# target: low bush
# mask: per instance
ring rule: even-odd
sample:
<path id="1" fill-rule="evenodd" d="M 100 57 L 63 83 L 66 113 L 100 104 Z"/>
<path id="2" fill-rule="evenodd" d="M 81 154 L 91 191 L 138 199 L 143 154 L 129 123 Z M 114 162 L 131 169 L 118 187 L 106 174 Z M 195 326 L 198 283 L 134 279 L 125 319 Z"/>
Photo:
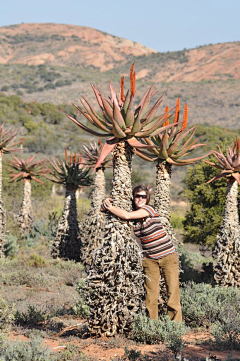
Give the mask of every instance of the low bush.
<path id="1" fill-rule="evenodd" d="M 175 354 L 181 351 L 184 345 L 183 341 L 183 337 L 187 330 L 186 326 L 181 322 L 175 322 L 170 320 L 168 316 L 161 316 L 158 320 L 154 320 L 140 314 L 135 320 L 132 326 L 132 330 L 130 336 L 134 340 L 138 342 L 143 342 L 149 344 L 154 344 L 164 342 L 169 349 Z"/>
<path id="2" fill-rule="evenodd" d="M 215 283 L 213 275 L 213 270 L 212 257 L 207 258 L 203 256 L 198 252 L 189 251 L 183 246 L 178 247 L 178 251 L 180 255 L 180 259 L 182 270 L 183 268 L 183 273 L 180 274 L 180 278 L 181 282 L 193 281 L 196 283 L 202 283 L 202 282 L 214 284 Z"/>
<path id="3" fill-rule="evenodd" d="M 38 268 L 45 267 L 46 265 L 47 264 L 45 258 L 35 253 L 30 256 L 29 261 L 28 263 L 29 267 L 33 267 Z"/>
<path id="4" fill-rule="evenodd" d="M 240 350 L 240 297 L 238 297 L 234 303 L 224 304 L 221 310 L 218 315 L 219 321 L 215 322 L 211 327 L 211 333 L 214 338 L 214 345 L 222 349 L 235 349 Z"/>
<path id="5" fill-rule="evenodd" d="M 45 279 L 44 275 L 38 274 L 33 274 L 32 271 L 29 271 L 23 268 L 16 271 L 7 273 L 1 273 L 0 276 L 0 283 L 7 285 L 14 285 L 19 286 L 19 285 L 31 287 L 42 287 L 46 286 L 47 282 L 46 277 Z"/>
<path id="6" fill-rule="evenodd" d="M 27 310 L 28 311 L 24 312 L 16 311 L 15 318 L 15 324 L 20 325 L 28 324 L 29 325 L 38 325 L 44 323 L 49 317 L 49 316 L 46 310 L 36 307 L 38 306 L 32 305 L 28 305 Z"/>
<path id="7" fill-rule="evenodd" d="M 129 349 L 126 347 L 124 347 L 125 355 L 123 356 L 126 356 L 128 360 L 132 360 L 134 361 L 136 360 L 140 360 L 138 359 L 142 356 L 141 351 L 137 351 L 133 349 Z"/>
<path id="8" fill-rule="evenodd" d="M 0 296 L 0 332 L 3 333 L 8 332 L 14 320 L 14 314 L 13 307 L 10 307 L 4 299 Z"/>
<path id="9" fill-rule="evenodd" d="M 57 359 L 57 361 L 89 361 L 89 358 L 82 353 L 80 347 L 72 343 L 71 343 L 67 345 L 65 349 L 56 355 Z"/>
<path id="10" fill-rule="evenodd" d="M 81 278 L 78 283 L 76 287 L 76 291 L 78 292 L 79 296 L 79 298 L 73 307 L 73 310 L 75 314 L 81 317 L 84 317 L 89 315 L 90 314 L 89 307 L 87 303 L 88 291 L 85 279 Z"/>
<path id="11" fill-rule="evenodd" d="M 16 342 L 5 340 L 0 343 L 0 361 L 56 361 L 56 357 L 51 354 L 49 347 L 43 345 L 42 339 L 38 337 L 34 337 L 29 342 L 23 341 L 25 342 Z"/>
<path id="12" fill-rule="evenodd" d="M 16 256 L 19 250 L 19 244 L 17 242 L 17 237 L 16 237 L 13 235 L 6 235 L 5 237 L 4 252 L 6 257 L 12 258 Z"/>
<path id="13" fill-rule="evenodd" d="M 222 321 L 221 318 L 222 313 L 225 307 L 233 307 L 240 312 L 240 305 L 239 301 L 240 297 L 240 291 L 236 289 L 232 288 L 222 288 L 217 286 L 213 287 L 209 284 L 199 283 L 201 284 L 196 284 L 193 282 L 188 282 L 181 290 L 181 301 L 183 316 L 187 326 L 194 327 L 199 327 L 201 326 L 209 328 L 213 323 Z"/>

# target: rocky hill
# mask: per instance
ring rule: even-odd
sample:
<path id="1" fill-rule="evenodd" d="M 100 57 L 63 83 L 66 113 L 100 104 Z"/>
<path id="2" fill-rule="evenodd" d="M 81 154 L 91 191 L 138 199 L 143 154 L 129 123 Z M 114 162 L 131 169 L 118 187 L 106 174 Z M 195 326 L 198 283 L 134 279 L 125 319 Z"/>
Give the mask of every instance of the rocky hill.
<path id="1" fill-rule="evenodd" d="M 204 46 L 194 49 L 164 53 L 159 53 L 140 44 L 110 35 L 94 29 L 78 26 L 54 24 L 22 24 L 0 28 L 0 89 L 6 94 L 18 94 L 26 101 L 32 101 L 60 103 L 69 103 L 78 99 L 81 94 L 87 95 L 92 100 L 93 96 L 89 83 L 93 82 L 99 84 L 105 93 L 109 79 L 115 86 L 119 86 L 120 75 L 128 75 L 131 64 L 134 60 L 136 66 L 138 94 L 142 95 L 145 88 L 153 82 L 160 91 L 168 90 L 165 100 L 166 105 L 174 106 L 176 97 L 180 97 L 182 102 L 189 102 L 189 115 L 192 123 L 207 123 L 239 129 L 240 110 L 240 42 Z"/>
<path id="2" fill-rule="evenodd" d="M 116 37 L 91 28 L 71 25 L 49 24 L 20 24 L 22 25 L 9 26 L 0 28 L 0 64 L 15 64 L 36 65 L 47 64 L 55 66 L 68 66 L 93 67 L 97 68 L 101 71 L 106 71 L 116 67 L 117 64 L 125 63 L 131 57 L 146 55 L 156 52 L 132 41 Z"/>

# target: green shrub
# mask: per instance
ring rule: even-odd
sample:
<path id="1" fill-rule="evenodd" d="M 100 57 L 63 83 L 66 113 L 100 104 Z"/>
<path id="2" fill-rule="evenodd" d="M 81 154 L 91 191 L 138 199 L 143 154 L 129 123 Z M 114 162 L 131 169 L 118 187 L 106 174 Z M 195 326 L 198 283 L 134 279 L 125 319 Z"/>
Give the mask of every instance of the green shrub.
<path id="1" fill-rule="evenodd" d="M 211 333 L 214 338 L 214 346 L 217 346 L 222 349 L 236 349 L 240 350 L 240 298 L 239 296 L 237 300 L 236 298 L 236 303 L 225 304 L 221 310 L 218 315 L 219 321 L 215 322 L 211 327 Z"/>
<path id="2" fill-rule="evenodd" d="M 25 312 L 16 311 L 15 318 L 15 324 L 20 325 L 29 324 L 33 325 L 37 325 L 41 324 L 47 320 L 50 317 L 46 310 L 40 309 L 39 309 L 34 305 L 28 305 L 27 311 Z"/>
<path id="3" fill-rule="evenodd" d="M 82 353 L 80 347 L 75 344 L 71 343 L 69 344 L 67 344 L 65 349 L 56 355 L 57 357 L 57 361 L 89 361 L 89 358 Z"/>
<path id="4" fill-rule="evenodd" d="M 14 318 L 13 308 L 9 306 L 5 300 L 0 296 L 0 332 L 3 333 L 8 332 L 11 327 L 12 322 L 13 324 Z"/>
<path id="5" fill-rule="evenodd" d="M 183 229 L 183 223 L 184 217 L 182 216 L 180 216 L 174 213 L 171 213 L 171 224 L 174 229 Z"/>
<path id="6" fill-rule="evenodd" d="M 138 342 L 142 342 L 150 344 L 154 344 L 164 342 L 169 349 L 175 354 L 179 352 L 183 347 L 183 335 L 186 333 L 187 329 L 184 324 L 185 323 L 171 321 L 168 316 L 161 316 L 158 320 L 154 320 L 140 314 L 135 320 L 132 327 L 130 338 Z"/>
<path id="7" fill-rule="evenodd" d="M 47 283 L 46 279 L 43 275 L 39 274 L 34 274 L 25 269 L 21 269 L 16 271 L 8 273 L 0 273 L 0 280 L 2 284 L 9 285 L 15 285 L 17 286 L 22 285 L 30 287 L 42 287 L 46 285 Z"/>
<path id="8" fill-rule="evenodd" d="M 130 349 L 130 350 L 126 347 L 124 347 L 125 355 L 123 356 L 126 356 L 128 360 L 133 360 L 133 361 L 137 360 L 142 356 L 141 351 L 137 351 L 133 349 Z"/>
<path id="9" fill-rule="evenodd" d="M 46 265 L 46 260 L 41 256 L 35 253 L 31 255 L 28 263 L 28 266 L 31 267 L 39 268 L 47 266 Z"/>
<path id="10" fill-rule="evenodd" d="M 84 317 L 89 315 L 90 311 L 87 303 L 88 291 L 85 279 L 81 278 L 78 283 L 76 287 L 76 291 L 77 291 L 79 295 L 79 299 L 78 300 L 73 307 L 73 310 L 76 315 Z"/>
<path id="11" fill-rule="evenodd" d="M 40 238 L 45 237 L 48 239 L 52 236 L 51 230 L 48 226 L 48 224 L 45 220 L 41 219 L 42 220 L 36 220 L 33 224 L 30 233 L 28 233 L 25 235 L 26 243 L 28 247 L 35 247 L 40 239 Z"/>
<path id="12" fill-rule="evenodd" d="M 21 342 L 5 341 L 0 344 L 0 361 L 55 361 L 56 357 L 51 354 L 49 347 L 43 345 L 42 339 L 38 337 L 34 337 L 28 342 L 25 341 Z"/>
<path id="13" fill-rule="evenodd" d="M 180 257 L 181 266 L 184 272 L 180 274 L 180 278 L 181 282 L 192 281 L 196 283 L 202 283 L 202 282 L 214 284 L 215 283 L 213 275 L 213 268 L 212 257 L 207 258 L 201 255 L 199 252 L 187 251 L 184 246 L 179 246 L 178 250 Z"/>
<path id="14" fill-rule="evenodd" d="M 18 252 L 19 250 L 19 244 L 17 242 L 17 237 L 16 237 L 13 235 L 6 235 L 5 238 L 4 250 L 5 256 L 10 258 L 14 258 Z"/>
<path id="15" fill-rule="evenodd" d="M 185 321 L 188 326 L 195 327 L 201 327 L 199 326 L 209 327 L 216 322 L 221 322 L 222 311 L 226 307 L 236 307 L 240 313 L 240 305 L 239 301 L 240 297 L 240 291 L 236 289 L 230 288 L 213 287 L 209 284 L 199 283 L 201 284 L 196 284 L 193 282 L 188 282 L 181 290 L 181 301 L 183 316 Z"/>

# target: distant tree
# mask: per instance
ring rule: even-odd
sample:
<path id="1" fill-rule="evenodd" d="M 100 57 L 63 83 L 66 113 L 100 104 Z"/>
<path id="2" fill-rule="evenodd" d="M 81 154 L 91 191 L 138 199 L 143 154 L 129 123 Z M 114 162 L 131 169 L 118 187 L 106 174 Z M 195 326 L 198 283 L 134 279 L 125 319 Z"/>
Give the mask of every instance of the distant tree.
<path id="1" fill-rule="evenodd" d="M 4 239 L 6 223 L 6 213 L 4 208 L 4 204 L 2 200 L 2 160 L 3 154 L 8 154 L 13 152 L 16 151 L 15 146 L 21 143 L 21 141 L 14 143 L 12 142 L 14 138 L 15 138 L 18 132 L 18 130 L 13 130 L 12 126 L 6 131 L 4 131 L 4 124 L 2 124 L 0 128 L 0 258 L 4 257 L 3 246 L 4 248 Z"/>
<path id="2" fill-rule="evenodd" d="M 68 159 L 66 148 L 65 150 L 65 161 L 56 159 L 51 160 L 50 163 L 52 167 L 49 171 L 47 178 L 53 182 L 64 185 L 66 190 L 65 194 L 65 198 L 62 216 L 58 225 L 57 233 L 53 243 L 51 253 L 54 259 L 56 257 L 78 261 L 80 260 L 80 246 L 79 229 L 77 213 L 76 196 L 76 190 L 81 187 L 87 186 L 91 184 L 91 180 L 89 174 L 91 168 L 85 169 L 80 158 L 79 160 L 76 154 Z"/>
<path id="3" fill-rule="evenodd" d="M 25 160 L 13 156 L 13 160 L 9 160 L 8 165 L 11 172 L 10 175 L 12 181 L 19 181 L 23 180 L 24 187 L 23 190 L 23 198 L 21 208 L 18 219 L 22 235 L 30 232 L 33 220 L 32 210 L 31 189 L 31 181 L 33 180 L 39 183 L 43 184 L 43 182 L 36 177 L 42 176 L 46 176 L 47 172 L 45 165 L 46 161 L 45 159 L 37 161 L 35 161 L 35 156 L 30 157 Z"/>

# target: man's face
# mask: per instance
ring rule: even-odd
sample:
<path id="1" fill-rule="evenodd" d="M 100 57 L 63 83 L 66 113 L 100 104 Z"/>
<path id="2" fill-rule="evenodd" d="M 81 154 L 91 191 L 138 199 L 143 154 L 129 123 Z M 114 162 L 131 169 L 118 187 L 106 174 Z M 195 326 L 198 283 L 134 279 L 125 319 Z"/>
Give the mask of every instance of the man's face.
<path id="1" fill-rule="evenodd" d="M 147 199 L 147 195 L 145 191 L 141 191 L 137 192 L 134 196 L 134 202 L 137 209 L 139 209 L 144 206 L 146 205 Z"/>

